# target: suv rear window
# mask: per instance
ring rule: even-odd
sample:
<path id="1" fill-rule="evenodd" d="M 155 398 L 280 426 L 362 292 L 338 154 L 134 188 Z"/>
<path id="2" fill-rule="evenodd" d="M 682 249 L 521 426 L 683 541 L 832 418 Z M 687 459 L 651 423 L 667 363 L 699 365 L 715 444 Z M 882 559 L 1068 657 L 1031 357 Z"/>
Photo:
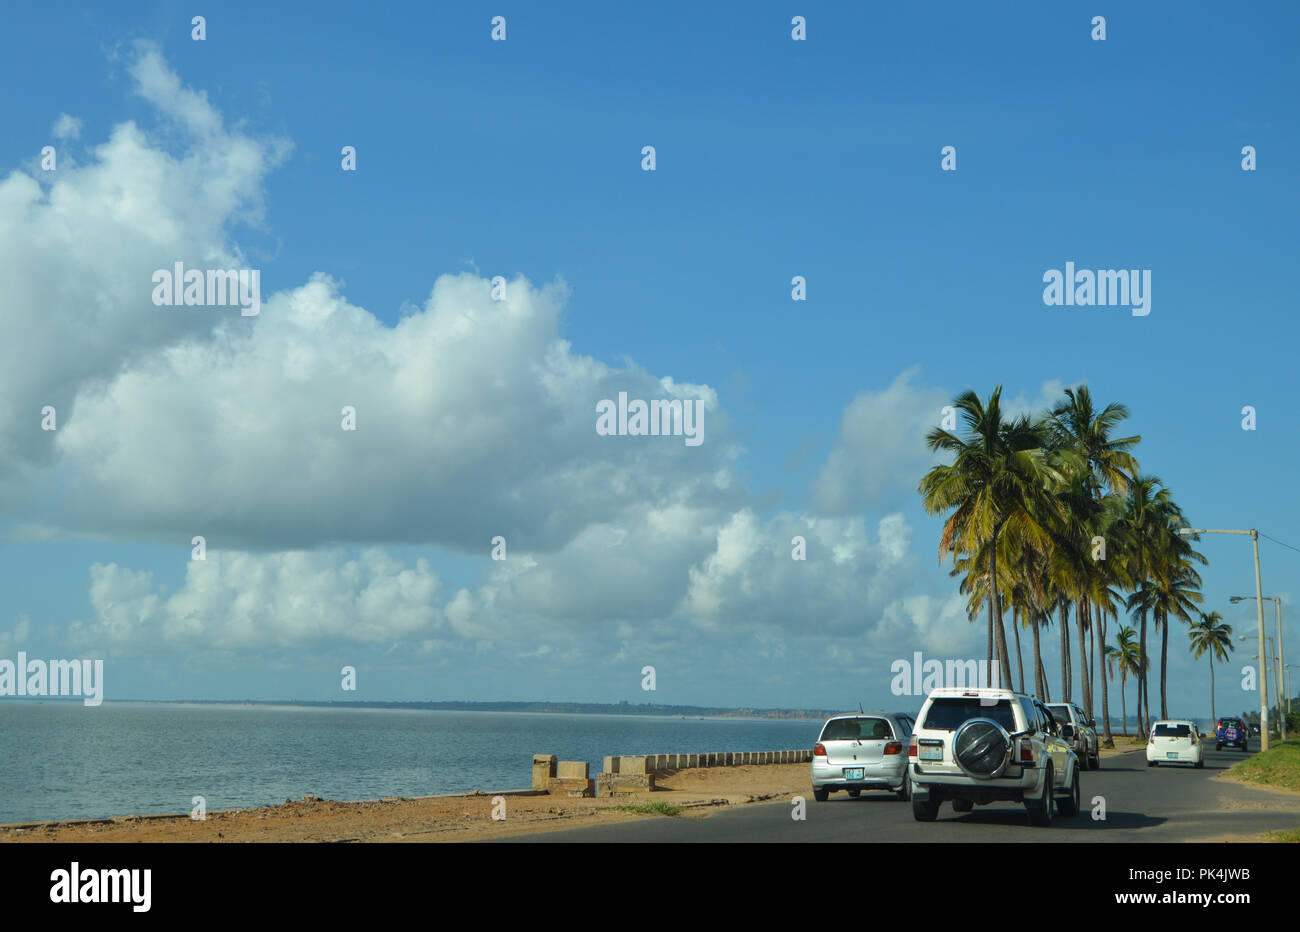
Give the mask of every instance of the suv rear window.
<path id="1" fill-rule="evenodd" d="M 1071 724 L 1072 720 L 1069 708 L 1068 706 L 1050 705 L 1047 707 L 1058 724 Z"/>
<path id="2" fill-rule="evenodd" d="M 891 728 L 886 720 L 879 718 L 841 718 L 828 721 L 819 740 L 823 741 L 840 740 L 892 740 L 894 736 Z"/>
<path id="3" fill-rule="evenodd" d="M 1176 737 L 1181 738 L 1190 736 L 1190 726 L 1185 724 L 1172 725 L 1170 724 L 1156 724 L 1153 734 L 1157 737 Z"/>
<path id="4" fill-rule="evenodd" d="M 967 721 L 974 718 L 986 718 L 995 721 L 1010 733 L 1015 733 L 1017 729 L 1010 701 L 1005 699 L 998 700 L 995 705 L 981 704 L 980 699 L 975 697 L 946 697 L 934 699 L 927 712 L 923 728 L 935 730 L 954 731 Z"/>

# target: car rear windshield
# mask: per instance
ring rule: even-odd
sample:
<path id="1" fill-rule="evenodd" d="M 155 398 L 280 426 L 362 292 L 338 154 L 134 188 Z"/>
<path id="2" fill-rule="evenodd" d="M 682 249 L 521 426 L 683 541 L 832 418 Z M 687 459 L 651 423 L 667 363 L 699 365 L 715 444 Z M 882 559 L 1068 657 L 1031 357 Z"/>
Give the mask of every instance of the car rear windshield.
<path id="1" fill-rule="evenodd" d="M 879 718 L 842 718 L 828 721 L 825 726 L 820 741 L 846 740 L 892 740 L 894 736 L 891 728 L 886 720 Z"/>
<path id="2" fill-rule="evenodd" d="M 1219 726 L 1221 729 L 1232 728 L 1239 728 L 1243 727 L 1241 722 L 1238 720 L 1229 719 L 1221 721 Z"/>
<path id="3" fill-rule="evenodd" d="M 1153 734 L 1157 737 L 1173 737 L 1182 738 L 1190 736 L 1190 726 L 1186 724 L 1156 724 Z"/>
<path id="4" fill-rule="evenodd" d="M 967 721 L 974 718 L 987 718 L 996 722 L 1009 732 L 1017 731 L 1010 701 L 1005 699 L 998 700 L 995 704 L 981 704 L 980 699 L 976 697 L 935 698 L 929 707 L 923 727 L 926 729 L 954 731 Z"/>
<path id="5" fill-rule="evenodd" d="M 1053 705 L 1047 707 L 1055 719 L 1059 724 L 1069 724 L 1072 720 L 1068 706 L 1057 706 Z"/>

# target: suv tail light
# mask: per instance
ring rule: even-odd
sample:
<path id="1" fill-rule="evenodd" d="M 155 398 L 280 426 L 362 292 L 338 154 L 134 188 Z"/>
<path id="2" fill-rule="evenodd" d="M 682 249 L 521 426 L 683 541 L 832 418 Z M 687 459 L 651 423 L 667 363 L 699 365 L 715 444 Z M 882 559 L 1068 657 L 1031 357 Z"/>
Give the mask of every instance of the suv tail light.
<path id="1" fill-rule="evenodd" d="M 917 746 L 917 739 L 913 737 L 909 741 L 908 756 L 915 759 L 918 755 Z"/>
<path id="2" fill-rule="evenodd" d="M 1032 743 L 1026 739 L 1021 739 L 1019 747 L 1019 762 L 1026 763 L 1032 764 L 1034 760 Z"/>
<path id="3" fill-rule="evenodd" d="M 892 741 L 886 744 L 884 748 L 884 755 L 893 755 L 900 754 L 902 750 L 902 742 Z"/>
<path id="4" fill-rule="evenodd" d="M 814 756 L 826 756 L 826 751 L 824 745 L 820 743 L 816 743 L 813 750 Z"/>

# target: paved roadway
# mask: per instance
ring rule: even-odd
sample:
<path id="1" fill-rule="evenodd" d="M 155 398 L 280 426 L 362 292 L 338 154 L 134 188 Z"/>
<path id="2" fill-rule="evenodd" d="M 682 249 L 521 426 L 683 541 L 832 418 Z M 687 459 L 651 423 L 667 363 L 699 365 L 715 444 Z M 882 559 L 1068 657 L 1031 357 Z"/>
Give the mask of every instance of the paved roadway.
<path id="1" fill-rule="evenodd" d="M 910 804 L 896 800 L 891 794 L 864 793 L 856 800 L 838 792 L 823 804 L 806 795 L 806 821 L 794 821 L 790 802 L 749 805 L 703 818 L 652 817 L 624 823 L 512 837 L 505 842 L 734 842 L 1028 842 L 1046 840 L 1058 842 L 1174 842 L 1242 837 L 1300 826 L 1300 795 L 1281 793 L 1210 779 L 1244 758 L 1240 751 L 1217 751 L 1207 746 L 1205 766 L 1200 771 L 1189 766 L 1147 767 L 1143 750 L 1103 759 L 1101 770 L 1081 772 L 1082 813 L 1076 818 L 1057 817 L 1053 825 L 1045 829 L 1029 826 L 1023 805 L 998 802 L 959 816 L 945 803 L 936 822 L 920 824 L 913 819 Z M 1090 801 L 1099 795 L 1105 798 L 1106 820 L 1093 820 Z"/>

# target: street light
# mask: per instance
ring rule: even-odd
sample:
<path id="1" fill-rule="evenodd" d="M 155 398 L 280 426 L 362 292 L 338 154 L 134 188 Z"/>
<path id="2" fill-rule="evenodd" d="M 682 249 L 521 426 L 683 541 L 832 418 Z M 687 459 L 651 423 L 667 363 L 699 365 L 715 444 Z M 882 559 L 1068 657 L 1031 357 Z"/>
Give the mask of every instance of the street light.
<path id="1" fill-rule="evenodd" d="M 1261 658 L 1266 657 L 1264 646 L 1264 622 L 1258 544 L 1258 529 L 1238 530 L 1222 530 L 1179 528 L 1175 532 L 1182 537 L 1192 537 L 1200 534 L 1211 533 L 1249 535 L 1253 541 L 1256 584 L 1256 592 L 1258 619 L 1258 653 Z M 1260 678 L 1261 750 L 1268 750 L 1268 697 L 1267 668 Z"/>
<path id="2" fill-rule="evenodd" d="M 1281 697 L 1286 693 L 1284 678 L 1281 672 L 1285 663 L 1283 633 L 1281 612 L 1282 604 L 1280 597 L 1262 597 L 1261 601 L 1266 600 L 1275 602 L 1277 609 L 1277 623 L 1276 627 L 1277 645 L 1277 651 L 1274 655 L 1276 696 L 1280 708 Z M 1281 714 L 1280 731 L 1282 740 L 1287 740 L 1287 719 L 1286 714 Z M 1256 597 L 1232 596 L 1229 601 L 1234 603 Z"/>

